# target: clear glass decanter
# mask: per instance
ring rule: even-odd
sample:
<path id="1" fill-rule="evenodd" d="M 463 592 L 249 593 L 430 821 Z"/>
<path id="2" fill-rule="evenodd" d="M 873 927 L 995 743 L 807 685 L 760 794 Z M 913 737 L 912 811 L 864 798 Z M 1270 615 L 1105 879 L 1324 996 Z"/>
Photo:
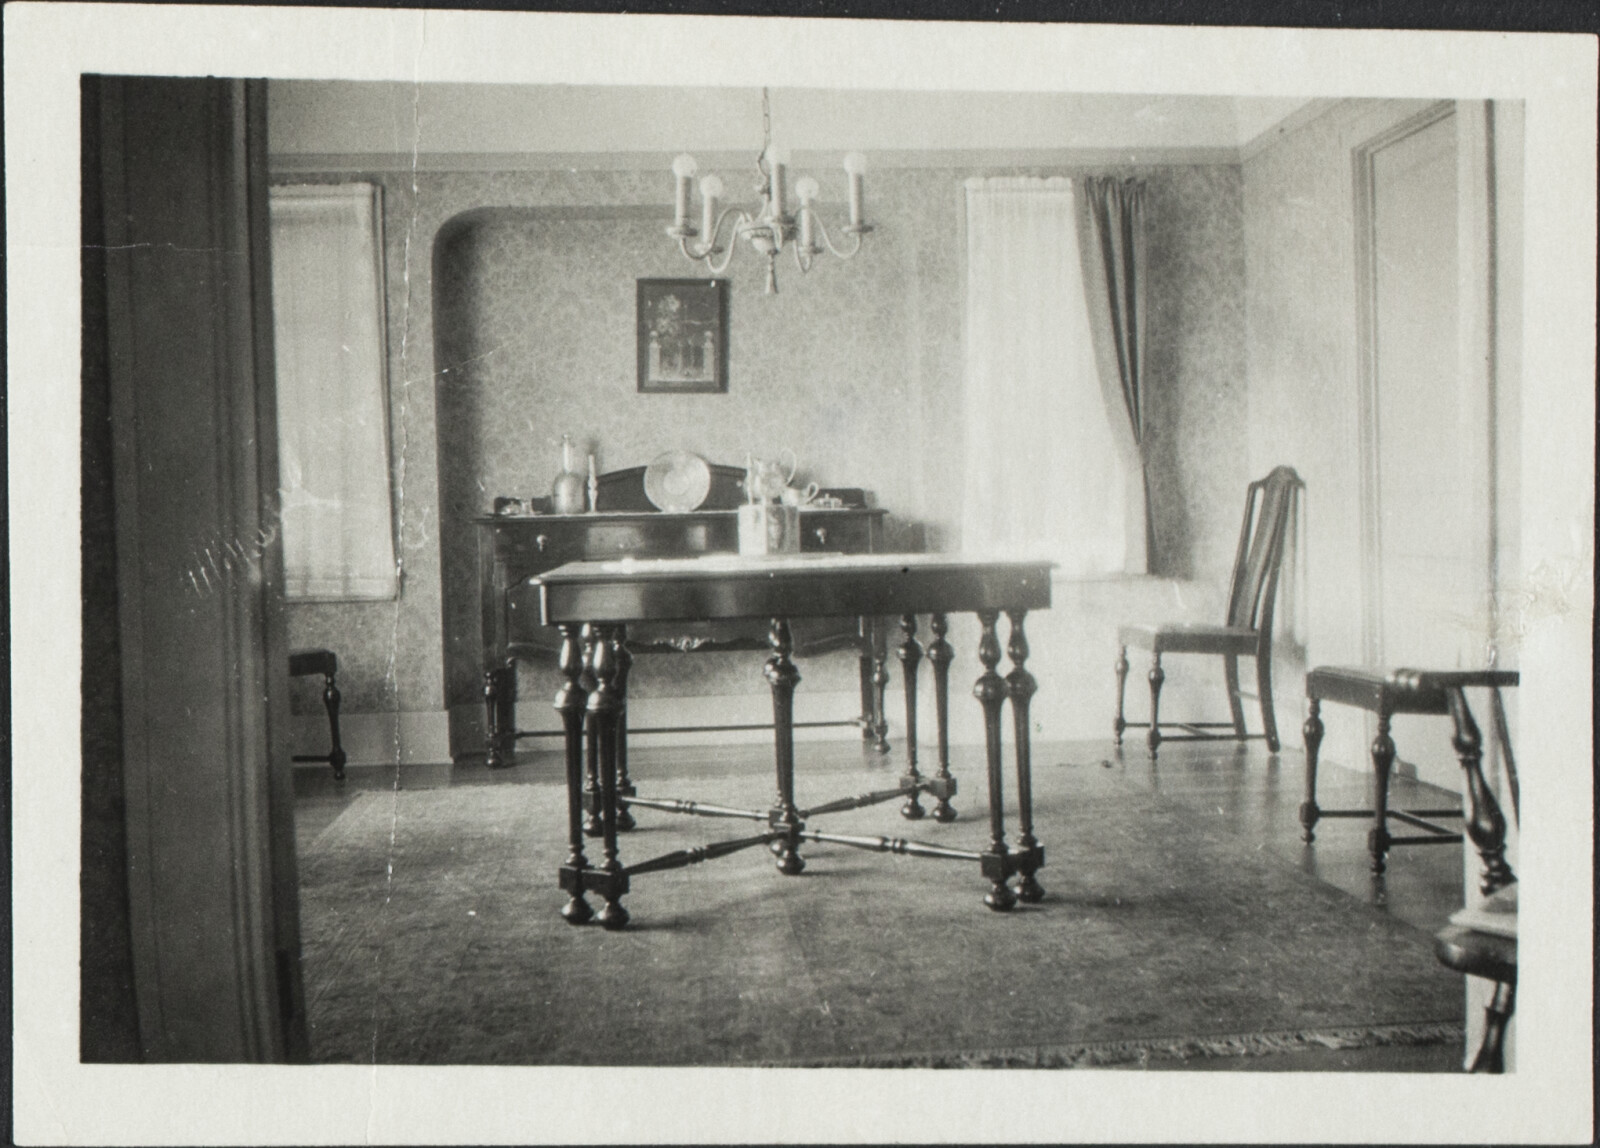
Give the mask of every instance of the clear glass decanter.
<path id="1" fill-rule="evenodd" d="M 554 480 L 551 491 L 552 509 L 556 514 L 582 514 L 585 510 L 585 489 L 584 478 L 574 467 L 570 435 L 562 435 L 562 470 Z"/>

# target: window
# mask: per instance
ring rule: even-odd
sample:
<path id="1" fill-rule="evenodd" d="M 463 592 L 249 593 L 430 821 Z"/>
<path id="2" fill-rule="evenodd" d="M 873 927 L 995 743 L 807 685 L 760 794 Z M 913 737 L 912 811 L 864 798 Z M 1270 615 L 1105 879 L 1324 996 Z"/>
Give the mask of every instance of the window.
<path id="1" fill-rule="evenodd" d="M 1102 381 L 1091 334 L 1079 248 L 1073 181 L 1063 178 L 970 179 L 966 185 L 966 424 L 962 550 L 1002 557 L 1050 559 L 1073 577 L 1144 571 L 1142 476 L 1125 412 L 1108 410 L 1108 402 L 1123 400 Z"/>
<path id="2" fill-rule="evenodd" d="M 275 187 L 270 194 L 282 525 L 288 599 L 393 599 L 398 589 L 391 510 L 380 191 L 375 184 Z"/>

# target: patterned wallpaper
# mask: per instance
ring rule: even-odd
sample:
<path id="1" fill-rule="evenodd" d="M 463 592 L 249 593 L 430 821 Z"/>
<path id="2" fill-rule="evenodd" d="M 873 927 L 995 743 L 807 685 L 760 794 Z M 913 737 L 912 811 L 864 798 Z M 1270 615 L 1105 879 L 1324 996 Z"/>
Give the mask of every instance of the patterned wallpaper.
<path id="1" fill-rule="evenodd" d="M 877 229 L 853 262 L 822 258 L 808 276 L 780 261 L 778 296 L 763 295 L 764 266 L 744 252 L 730 266 L 729 392 L 724 395 L 639 395 L 634 387 L 634 280 L 696 275 L 662 232 L 670 214 L 670 176 L 631 172 L 427 173 L 379 178 L 386 186 L 392 417 L 405 585 L 398 603 L 294 606 L 289 613 L 293 642 L 334 646 L 340 653 L 349 710 L 430 710 L 480 697 L 475 535 L 468 519 L 487 510 L 494 496 L 544 494 L 559 467 L 561 435 L 568 434 L 606 470 L 642 464 L 667 449 L 682 447 L 721 463 L 793 449 L 806 479 L 868 488 L 891 513 L 891 546 L 924 533 L 930 547 L 951 543 L 959 511 L 961 373 L 961 182 L 970 175 L 1035 174 L 1000 170 L 922 169 L 874 172 L 868 182 L 868 214 Z M 1153 572 L 1193 578 L 1226 578 L 1246 480 L 1241 178 L 1237 167 L 1118 168 L 1150 182 L 1150 477 L 1157 537 Z M 683 692 L 731 689 L 744 678 L 718 658 L 684 659 L 695 668 L 673 682 Z M 822 672 L 849 690 L 854 663 Z M 732 193 L 750 183 L 747 171 L 721 172 Z M 296 709 L 316 705 L 308 686 Z"/>
<path id="2" fill-rule="evenodd" d="M 1148 228 L 1150 289 L 1146 369 L 1150 377 L 1151 423 L 1147 447 L 1155 544 L 1151 571 L 1171 577 L 1225 584 L 1233 565 L 1247 482 L 1267 472 L 1251 474 L 1246 448 L 1247 398 L 1244 283 L 1245 269 L 1241 175 L 1238 167 L 1185 168 L 1180 178 L 1150 179 Z"/>

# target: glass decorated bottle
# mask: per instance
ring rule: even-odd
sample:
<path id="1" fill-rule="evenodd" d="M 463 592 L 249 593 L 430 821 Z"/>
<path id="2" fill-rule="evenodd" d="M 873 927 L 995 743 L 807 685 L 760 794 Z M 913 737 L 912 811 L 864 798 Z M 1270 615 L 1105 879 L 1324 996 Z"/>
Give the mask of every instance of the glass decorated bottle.
<path id="1" fill-rule="evenodd" d="M 551 489 L 552 510 L 558 514 L 579 514 L 585 511 L 585 486 L 583 476 L 574 469 L 570 435 L 562 435 L 562 471 L 556 476 Z"/>

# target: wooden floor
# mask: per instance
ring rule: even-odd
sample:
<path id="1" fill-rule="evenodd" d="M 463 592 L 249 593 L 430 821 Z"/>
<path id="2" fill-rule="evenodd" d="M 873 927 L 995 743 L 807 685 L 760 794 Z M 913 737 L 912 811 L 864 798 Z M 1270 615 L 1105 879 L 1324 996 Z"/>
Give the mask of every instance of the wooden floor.
<path id="1" fill-rule="evenodd" d="M 1226 743 L 1164 745 L 1158 764 L 1148 761 L 1141 743 L 1118 752 L 1107 742 L 1038 742 L 1034 747 L 1035 772 L 1090 762 L 1117 773 L 1120 784 L 1156 789 L 1210 817 L 1222 817 L 1238 835 L 1276 858 L 1430 933 L 1441 928 L 1463 899 L 1462 850 L 1459 844 L 1393 848 L 1386 876 L 1373 878 L 1366 850 L 1367 820 L 1324 820 L 1317 828 L 1317 841 L 1302 844 L 1297 814 L 1303 791 L 1303 754 L 1295 748 L 1270 756 L 1259 742 L 1242 748 Z M 296 772 L 297 835 L 303 848 L 362 790 L 561 782 L 562 764 L 557 753 L 524 751 L 514 766 L 492 772 L 481 764 L 350 767 L 345 781 L 336 782 L 325 767 L 299 767 Z M 1459 1049 L 1393 1048 L 1226 1059 L 1183 1066 L 1229 1070 L 1450 1071 L 1459 1068 Z M 629 743 L 633 775 L 655 779 L 771 768 L 769 751 L 758 745 L 652 748 L 642 736 Z M 888 782 L 903 769 L 898 751 L 882 758 L 855 741 L 801 743 L 797 748 L 797 768 L 876 764 Z M 1370 807 L 1368 775 L 1324 761 L 1319 770 L 1318 802 L 1325 808 Z M 1460 803 L 1456 797 L 1411 780 L 1396 777 L 1391 789 L 1391 807 L 1446 807 Z M 958 777 L 981 778 L 981 747 L 953 752 L 953 766 Z M 963 791 L 975 795 L 981 782 L 968 782 Z"/>

